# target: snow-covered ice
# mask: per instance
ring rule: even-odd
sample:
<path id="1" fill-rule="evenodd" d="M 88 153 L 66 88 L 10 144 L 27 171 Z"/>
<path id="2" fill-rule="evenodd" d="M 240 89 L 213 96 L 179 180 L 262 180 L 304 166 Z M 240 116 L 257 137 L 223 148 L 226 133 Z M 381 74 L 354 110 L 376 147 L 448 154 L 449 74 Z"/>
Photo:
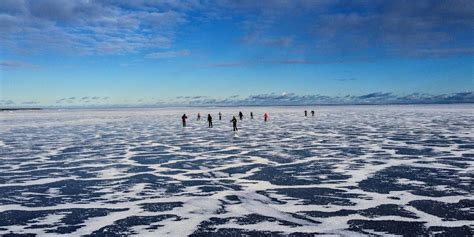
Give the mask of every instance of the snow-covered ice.
<path id="1" fill-rule="evenodd" d="M 385 106 L 258 107 L 85 110 L 67 110 L 21 111 L 0 113 L 0 234 L 35 234 L 40 236 L 79 235 L 103 236 L 128 235 L 155 236 L 276 236 L 280 235 L 309 236 L 320 234 L 332 236 L 383 235 L 425 235 L 468 236 L 474 233 L 474 111 L 472 105 L 393 105 Z M 240 111 L 245 112 L 244 120 L 238 122 L 239 132 L 234 133 L 229 120 Z M 188 127 L 182 129 L 180 118 L 184 112 L 189 116 Z M 212 113 L 215 128 L 207 128 L 206 113 Z M 303 109 L 316 110 L 316 116 L 303 117 Z M 269 113 L 270 122 L 263 122 L 263 112 Z M 223 112 L 223 121 L 218 120 L 218 111 Z M 198 111 L 204 119 L 196 121 Z M 250 120 L 250 110 L 256 119 Z"/>

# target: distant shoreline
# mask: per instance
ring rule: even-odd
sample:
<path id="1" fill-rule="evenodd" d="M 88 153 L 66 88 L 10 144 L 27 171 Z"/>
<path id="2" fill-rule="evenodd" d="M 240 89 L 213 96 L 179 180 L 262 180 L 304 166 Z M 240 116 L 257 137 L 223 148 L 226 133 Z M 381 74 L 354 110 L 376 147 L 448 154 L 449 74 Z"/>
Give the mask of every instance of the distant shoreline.
<path id="1" fill-rule="evenodd" d="M 30 110 L 43 110 L 43 108 L 0 108 L 0 111 L 15 111 Z"/>
<path id="2" fill-rule="evenodd" d="M 0 108 L 0 112 L 3 111 L 14 111 L 47 110 L 60 110 L 64 109 L 68 110 L 95 109 L 101 110 L 118 109 L 156 109 L 179 108 L 206 108 L 245 107 L 305 107 L 316 106 L 320 107 L 343 106 L 383 106 L 406 105 L 474 105 L 474 103 L 392 103 L 380 104 L 374 103 L 372 104 L 366 103 L 364 104 L 315 104 L 293 105 L 191 105 L 169 106 L 130 106 L 114 106 L 106 107 L 108 106 L 100 107 L 45 107 L 41 108 L 37 107 L 33 108 Z"/>

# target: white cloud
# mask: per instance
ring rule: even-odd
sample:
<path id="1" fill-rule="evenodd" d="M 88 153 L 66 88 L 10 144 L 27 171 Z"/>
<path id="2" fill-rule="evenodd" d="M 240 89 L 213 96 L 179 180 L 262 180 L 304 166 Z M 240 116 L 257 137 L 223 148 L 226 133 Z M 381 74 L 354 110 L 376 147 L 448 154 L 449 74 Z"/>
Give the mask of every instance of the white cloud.
<path id="1" fill-rule="evenodd" d="M 169 48 L 173 44 L 176 28 L 187 21 L 185 14 L 165 9 L 148 9 L 144 8 L 134 9 L 122 8 L 118 2 L 96 1 L 79 1 L 46 0 L 42 1 L 11 1 L 2 2 L 0 9 L 0 42 L 4 48 L 14 52 L 27 53 L 39 53 L 53 51 L 64 53 L 78 53 L 83 55 L 100 54 L 119 54 L 134 53 L 148 50 Z"/>

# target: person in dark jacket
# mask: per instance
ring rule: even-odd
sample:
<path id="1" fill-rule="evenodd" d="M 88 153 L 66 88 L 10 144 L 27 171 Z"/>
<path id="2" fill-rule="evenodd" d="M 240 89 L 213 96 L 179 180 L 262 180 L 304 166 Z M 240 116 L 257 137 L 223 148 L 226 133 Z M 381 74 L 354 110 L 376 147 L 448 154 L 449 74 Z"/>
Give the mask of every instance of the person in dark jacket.
<path id="1" fill-rule="evenodd" d="M 242 120 L 243 118 L 243 113 L 241 112 L 239 112 L 239 119 Z"/>
<path id="2" fill-rule="evenodd" d="M 229 121 L 233 123 L 233 131 L 238 131 L 237 124 L 237 120 L 234 115 L 232 119 L 233 120 Z"/>
<path id="3" fill-rule="evenodd" d="M 264 113 L 264 122 L 267 122 L 268 118 L 268 114 L 266 113 Z"/>
<path id="4" fill-rule="evenodd" d="M 220 121 L 222 117 L 222 113 L 220 111 L 218 115 L 219 115 L 219 119 Z"/>
<path id="5" fill-rule="evenodd" d="M 186 121 L 187 117 L 186 114 L 182 114 L 184 115 L 180 118 L 182 118 L 182 123 L 183 127 L 186 127 Z"/>
<path id="6" fill-rule="evenodd" d="M 253 116 L 253 112 L 250 112 L 250 116 L 252 120 L 254 117 Z"/>
<path id="7" fill-rule="evenodd" d="M 212 128 L 213 126 L 212 120 L 212 116 L 209 114 L 208 113 L 208 118 L 207 119 L 209 124 L 209 128 Z"/>
<path id="8" fill-rule="evenodd" d="M 307 110 L 304 111 L 304 115 L 306 118 L 307 114 Z"/>
<path id="9" fill-rule="evenodd" d="M 197 116 L 197 117 L 198 122 L 201 118 L 200 113 L 198 113 Z"/>
<path id="10" fill-rule="evenodd" d="M 313 109 L 311 112 L 312 116 L 316 115 L 315 114 L 315 111 Z"/>

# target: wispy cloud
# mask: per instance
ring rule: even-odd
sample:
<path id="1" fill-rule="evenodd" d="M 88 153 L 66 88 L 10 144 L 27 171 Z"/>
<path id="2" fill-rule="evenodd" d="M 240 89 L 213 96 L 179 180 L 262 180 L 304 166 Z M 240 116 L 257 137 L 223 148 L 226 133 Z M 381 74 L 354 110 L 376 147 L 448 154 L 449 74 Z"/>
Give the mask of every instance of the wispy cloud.
<path id="1" fill-rule="evenodd" d="M 6 60 L 4 61 L 0 61 L 0 67 L 5 69 L 9 69 L 26 68 L 36 68 L 37 66 L 32 64 L 20 61 L 10 60 Z"/>
<path id="2" fill-rule="evenodd" d="M 92 96 L 84 96 L 80 97 L 76 96 L 72 96 L 70 97 L 66 97 L 59 99 L 54 102 L 57 104 L 81 104 L 98 103 L 102 103 L 110 99 L 110 97 Z"/>
<path id="3" fill-rule="evenodd" d="M 387 92 L 388 93 L 380 92 L 373 92 L 375 93 L 371 93 L 355 97 L 356 99 L 363 100 L 368 100 L 384 98 L 389 98 L 395 96 L 391 93 Z"/>
<path id="4" fill-rule="evenodd" d="M 168 51 L 151 53 L 146 56 L 147 58 L 156 59 L 161 59 L 172 58 L 188 56 L 190 55 L 190 51 L 188 50 L 181 50 L 177 51 Z"/>
<path id="5" fill-rule="evenodd" d="M 5 100 L 0 100 L 0 105 L 13 105 L 16 103 L 12 100 L 7 100 L 9 99 Z"/>
<path id="6" fill-rule="evenodd" d="M 290 65 L 288 66 L 295 65 L 318 65 L 337 64 L 352 63 L 350 62 L 357 63 L 363 62 L 366 63 L 371 63 L 376 61 L 372 58 L 366 57 L 354 57 L 350 58 L 347 58 L 343 60 L 338 59 L 334 60 L 313 60 L 301 58 L 292 58 L 270 59 L 265 58 L 249 60 L 241 61 L 230 62 L 214 63 L 207 66 L 214 67 L 248 67 L 262 65 Z"/>
<path id="7" fill-rule="evenodd" d="M 208 96 L 177 96 L 176 99 L 183 99 L 187 100 L 192 99 L 201 99 L 208 98 Z"/>
<path id="8" fill-rule="evenodd" d="M 286 36 L 277 37 L 261 36 L 255 34 L 251 34 L 250 35 L 246 35 L 240 40 L 244 43 L 247 44 L 254 44 L 266 46 L 287 47 L 292 45 L 294 41 L 292 37 Z"/>
<path id="9" fill-rule="evenodd" d="M 419 49 L 412 51 L 411 54 L 412 55 L 416 57 L 421 57 L 426 58 L 424 57 L 435 58 L 439 58 L 452 56 L 463 55 L 474 55 L 474 47 L 472 48 L 437 48 Z"/>
<path id="10" fill-rule="evenodd" d="M 315 64 L 319 64 L 322 62 L 315 61 L 311 61 L 303 59 L 283 59 L 279 60 L 260 60 L 242 61 L 232 62 L 218 63 L 212 64 L 209 66 L 214 67 L 241 67 L 245 66 L 264 65 L 302 65 Z"/>
<path id="11" fill-rule="evenodd" d="M 25 101 L 20 104 L 27 105 L 37 105 L 41 103 L 37 101 Z"/>
<path id="12" fill-rule="evenodd" d="M 72 104 L 78 102 L 83 102 L 88 100 L 86 99 L 82 100 L 82 98 L 77 99 L 79 98 L 77 97 L 74 96 L 70 97 L 65 97 L 55 101 L 56 104 L 65 104 L 63 103 Z"/>
<path id="13" fill-rule="evenodd" d="M 355 79 L 357 78 L 353 78 L 349 77 L 350 78 L 335 78 L 334 80 L 342 82 L 353 81 L 357 80 Z"/>

